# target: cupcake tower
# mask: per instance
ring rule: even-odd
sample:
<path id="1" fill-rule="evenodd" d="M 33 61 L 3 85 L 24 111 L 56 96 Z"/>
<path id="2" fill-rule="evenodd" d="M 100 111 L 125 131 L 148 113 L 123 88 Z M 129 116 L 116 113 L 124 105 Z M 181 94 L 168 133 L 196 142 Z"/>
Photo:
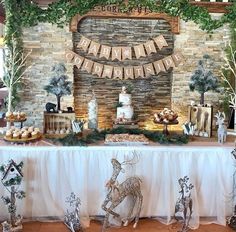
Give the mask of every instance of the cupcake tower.
<path id="1" fill-rule="evenodd" d="M 40 138 L 41 134 L 39 128 L 37 128 L 30 126 L 32 127 L 24 127 L 21 129 L 13 127 L 9 130 L 6 133 L 5 139 L 10 141 L 13 140 L 15 141 L 16 140 L 20 142 L 21 141 L 25 141 Z"/>
<path id="2" fill-rule="evenodd" d="M 23 112 L 7 112 L 6 115 L 6 121 L 13 122 L 18 122 L 25 121 L 26 119 L 26 114 Z"/>
<path id="3" fill-rule="evenodd" d="M 157 123 L 166 123 L 166 124 L 170 123 L 177 122 L 178 114 L 174 112 L 174 111 L 167 108 L 164 108 L 161 112 L 157 113 L 154 114 L 154 122 Z"/>

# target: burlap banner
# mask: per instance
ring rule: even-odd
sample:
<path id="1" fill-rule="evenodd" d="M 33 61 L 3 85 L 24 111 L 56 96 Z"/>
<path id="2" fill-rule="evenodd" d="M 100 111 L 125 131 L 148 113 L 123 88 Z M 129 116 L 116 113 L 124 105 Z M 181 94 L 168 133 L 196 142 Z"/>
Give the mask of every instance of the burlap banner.
<path id="1" fill-rule="evenodd" d="M 157 51 L 162 49 L 163 47 L 168 46 L 168 44 L 164 37 L 161 35 L 157 37 L 150 40 L 143 44 L 139 44 L 135 46 L 131 47 L 111 47 L 106 45 L 102 45 L 87 38 L 83 36 L 81 36 L 81 38 L 78 44 L 77 43 L 77 47 L 82 49 L 83 51 L 88 53 L 89 54 L 93 54 L 94 56 L 98 56 L 100 50 L 100 53 L 99 58 L 102 58 L 122 61 L 120 60 L 132 59 L 132 48 L 137 59 L 141 57 L 145 57 L 153 53 L 157 53 Z"/>
<path id="2" fill-rule="evenodd" d="M 176 52 L 171 55 L 159 60 L 144 65 L 134 66 L 120 66 L 104 65 L 85 58 L 69 50 L 66 50 L 65 57 L 68 63 L 72 63 L 77 66 L 77 68 L 92 74 L 100 78 L 125 79 L 147 78 L 154 75 L 157 75 L 162 72 L 167 72 L 171 68 L 177 67 L 181 63 L 183 62 L 184 58 L 180 52 Z M 124 59 L 120 57 L 120 51 L 123 49 L 117 48 L 117 53 L 113 55 L 117 58 L 114 58 L 118 60 L 118 58 Z"/>

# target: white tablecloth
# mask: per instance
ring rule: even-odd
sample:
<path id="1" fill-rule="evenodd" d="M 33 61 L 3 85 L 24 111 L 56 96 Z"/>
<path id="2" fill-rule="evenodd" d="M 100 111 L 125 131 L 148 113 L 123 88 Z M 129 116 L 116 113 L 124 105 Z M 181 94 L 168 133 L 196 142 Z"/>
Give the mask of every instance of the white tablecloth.
<path id="1" fill-rule="evenodd" d="M 190 182 L 195 186 L 192 191 L 193 205 L 193 219 L 191 222 L 191 227 L 198 227 L 200 217 L 210 217 L 207 222 L 214 222 L 224 225 L 226 216 L 231 215 L 233 211 L 233 204 L 230 200 L 230 193 L 232 193 L 234 166 L 234 160 L 230 154 L 233 148 L 227 147 L 186 147 L 182 146 L 156 147 L 152 146 L 134 147 L 106 147 L 102 146 L 86 147 L 0 147 L 0 164 L 5 163 L 11 158 L 18 162 L 24 160 L 24 182 L 22 186 L 26 193 L 26 198 L 22 201 L 17 201 L 19 211 L 27 218 L 54 217 L 63 217 L 65 211 L 68 206 L 65 202 L 65 200 L 73 190 L 80 198 L 82 203 L 81 208 L 81 215 L 87 216 L 92 215 L 104 215 L 101 205 L 106 195 L 106 191 L 104 186 L 106 182 L 111 176 L 112 171 L 111 158 L 115 157 L 120 161 L 131 158 L 134 150 L 141 156 L 139 162 L 133 167 L 129 166 L 125 167 L 126 172 L 120 174 L 118 178 L 119 182 L 131 175 L 139 176 L 142 180 L 142 191 L 144 198 L 141 217 L 166 217 L 165 223 L 169 223 L 173 215 L 175 203 L 179 195 L 179 190 L 178 179 L 186 175 L 190 177 Z M 0 200 L 0 215 L 2 219 L 7 217 L 6 206 Z M 0 189 L 0 196 L 8 193 L 1 184 Z M 127 202 L 118 209 L 123 215 L 127 207 L 124 207 Z"/>

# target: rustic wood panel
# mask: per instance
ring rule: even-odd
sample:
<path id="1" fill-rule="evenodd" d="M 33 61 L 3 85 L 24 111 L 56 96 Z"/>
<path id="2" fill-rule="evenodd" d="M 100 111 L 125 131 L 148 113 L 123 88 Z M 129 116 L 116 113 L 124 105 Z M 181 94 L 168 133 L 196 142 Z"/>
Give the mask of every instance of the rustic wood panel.
<path id="1" fill-rule="evenodd" d="M 109 6 L 101 7 L 96 7 L 95 10 L 91 11 L 88 13 L 84 15 L 79 15 L 79 14 L 72 18 L 70 25 L 70 31 L 75 32 L 77 31 L 77 26 L 80 21 L 85 18 L 91 17 L 100 18 L 121 18 L 134 19 L 132 18 L 141 19 L 164 19 L 170 24 L 172 32 L 176 34 L 180 34 L 180 21 L 179 17 L 173 17 L 168 15 L 164 13 L 155 13 L 151 12 L 146 8 L 134 9 L 133 11 L 126 13 L 122 13 L 118 7 L 114 5 Z"/>
<path id="2" fill-rule="evenodd" d="M 78 70 L 75 66 L 74 71 L 74 87 L 75 111 L 77 117 L 87 119 L 87 104 L 91 97 L 91 90 L 94 89 L 98 100 L 99 110 L 99 128 L 106 128 L 112 127 L 112 122 L 116 115 L 116 109 L 114 106 L 118 101 L 118 96 L 121 90 L 122 85 L 131 85 L 133 89 L 132 95 L 135 114 L 138 116 L 140 126 L 144 127 L 148 124 L 152 124 L 153 115 L 156 110 L 171 106 L 171 86 L 172 72 L 166 73 L 147 79 L 125 80 L 117 80 L 97 78 L 85 71 Z M 170 46 L 162 50 L 155 54 L 153 54 L 146 58 L 142 58 L 138 60 L 133 57 L 133 61 L 127 60 L 122 62 L 112 61 L 97 58 L 92 55 L 88 55 L 76 47 L 81 35 L 77 32 L 73 32 L 74 50 L 75 52 L 90 59 L 104 64 L 108 64 L 116 66 L 120 65 L 124 66 L 145 64 L 157 60 L 161 59 L 168 55 L 172 54 L 174 45 L 173 42 L 173 36 L 169 23 L 164 20 L 118 19 L 109 19 L 85 18 L 78 26 L 78 31 L 85 36 L 95 41 L 105 45 L 114 46 L 133 46 L 145 42 L 151 38 L 163 34 Z"/>

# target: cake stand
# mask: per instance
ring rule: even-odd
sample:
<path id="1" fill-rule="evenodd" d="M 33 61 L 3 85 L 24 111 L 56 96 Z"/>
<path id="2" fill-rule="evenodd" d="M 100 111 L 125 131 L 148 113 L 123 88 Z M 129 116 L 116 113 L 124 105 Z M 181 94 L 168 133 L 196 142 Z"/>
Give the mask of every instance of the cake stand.
<path id="1" fill-rule="evenodd" d="M 163 122 L 156 122 L 154 119 L 154 123 L 158 124 L 163 125 L 163 134 L 165 135 L 169 135 L 170 134 L 168 130 L 168 125 L 177 125 L 179 123 L 178 120 L 177 120 L 170 122 L 167 123 L 162 121 Z"/>
<path id="2" fill-rule="evenodd" d="M 18 119 L 6 119 L 5 117 L 5 121 L 7 122 L 14 123 L 12 124 L 16 123 L 20 123 L 20 128 L 23 128 L 23 121 L 24 123 L 27 119 L 28 118 Z"/>

